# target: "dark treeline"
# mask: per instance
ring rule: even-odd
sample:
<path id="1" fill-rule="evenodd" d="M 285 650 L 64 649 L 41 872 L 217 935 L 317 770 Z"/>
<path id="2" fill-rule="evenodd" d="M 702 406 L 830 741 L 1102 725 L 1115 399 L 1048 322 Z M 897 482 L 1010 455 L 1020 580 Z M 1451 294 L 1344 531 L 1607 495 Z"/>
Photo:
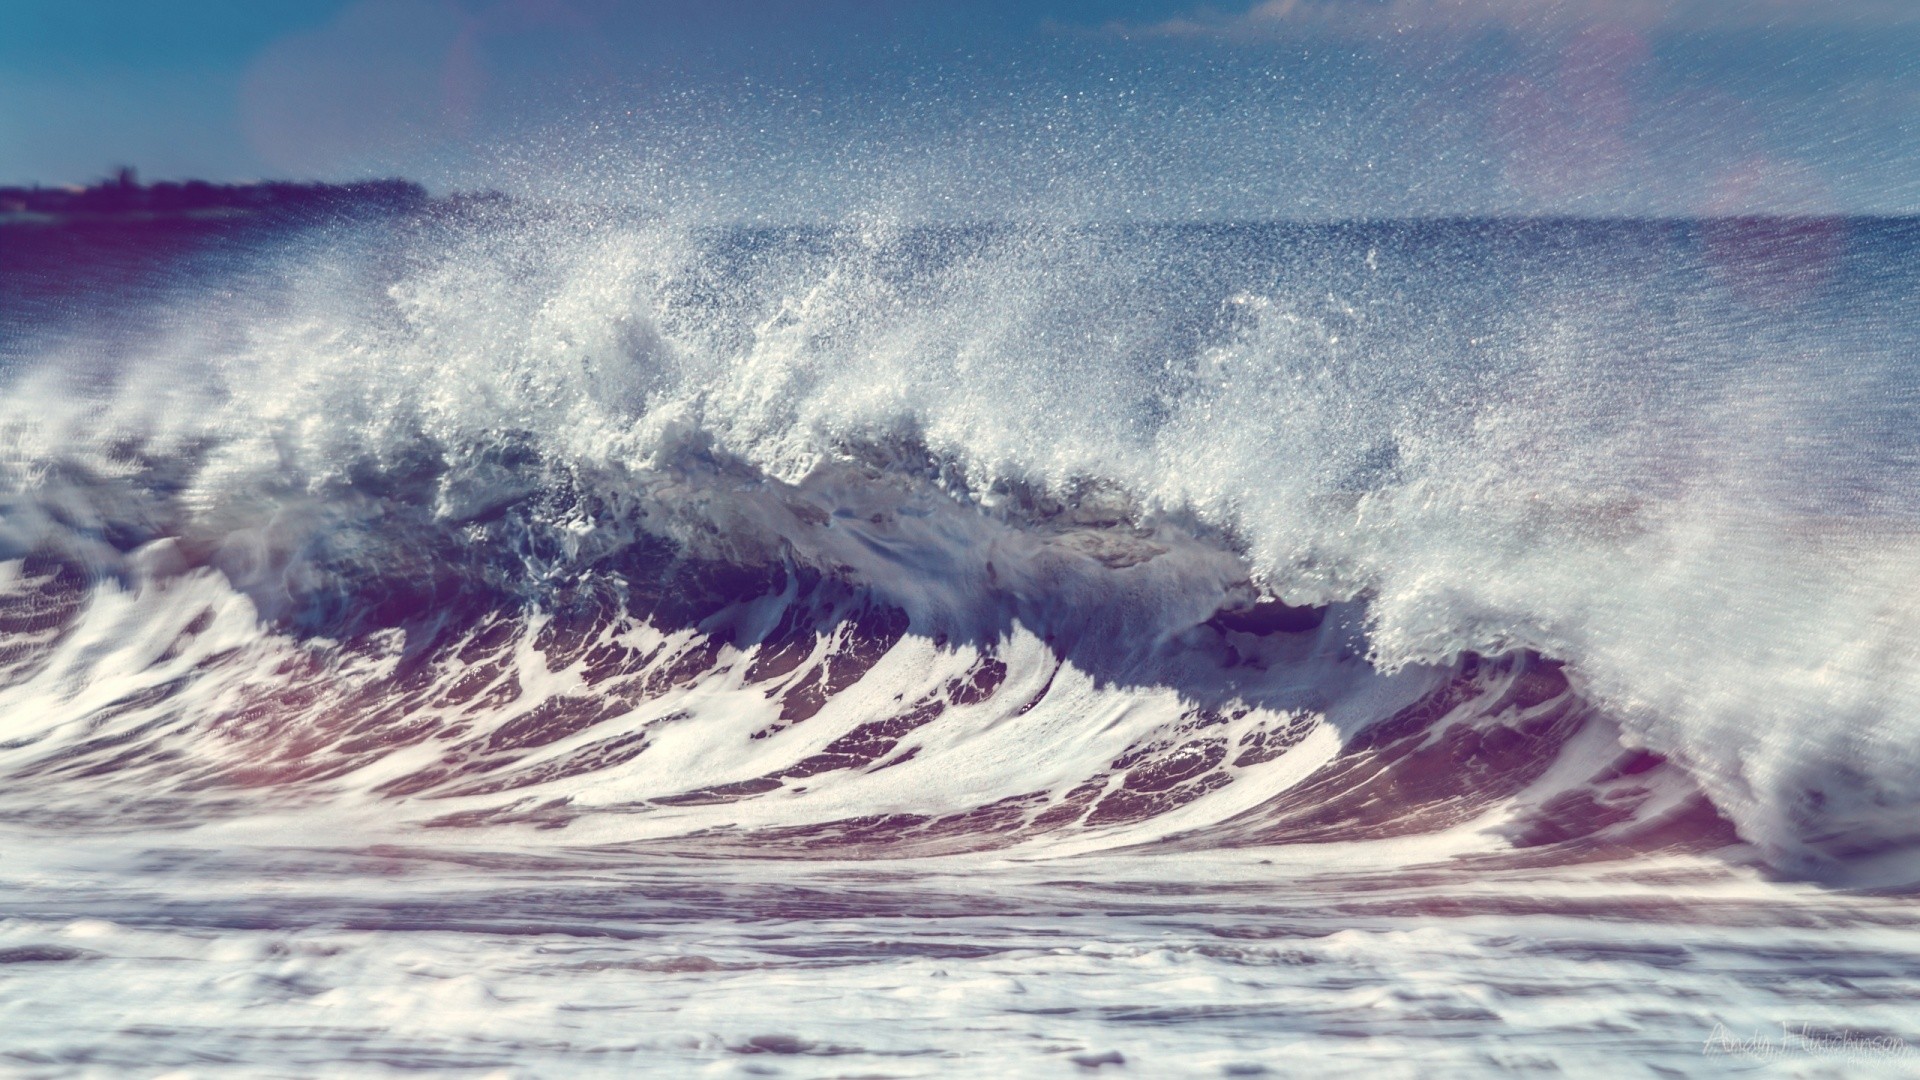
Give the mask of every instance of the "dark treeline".
<path id="1" fill-rule="evenodd" d="M 60 220 L 114 219 L 241 214 L 333 212 L 358 208 L 400 211 L 415 209 L 427 203 L 427 191 L 418 183 L 397 179 L 368 180 L 341 184 L 278 182 L 216 184 L 200 180 L 139 184 L 132 169 L 122 168 L 111 179 L 86 187 L 0 187 L 0 221 L 45 219 Z"/>

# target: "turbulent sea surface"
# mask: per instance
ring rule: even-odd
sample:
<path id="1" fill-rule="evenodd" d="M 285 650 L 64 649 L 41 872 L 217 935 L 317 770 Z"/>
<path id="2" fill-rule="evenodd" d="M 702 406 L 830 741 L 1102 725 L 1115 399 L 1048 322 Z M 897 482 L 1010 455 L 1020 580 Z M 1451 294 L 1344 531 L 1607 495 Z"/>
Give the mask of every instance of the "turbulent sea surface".
<path id="1" fill-rule="evenodd" d="M 1905 1075 L 1920 1068 L 1920 734 L 1920 221 L 1855 219 L 1451 220 L 1295 225 L 691 228 L 663 218 L 482 202 L 330 223 L 0 227 L 0 1064 L 24 1076 L 1143 1075 Z"/>

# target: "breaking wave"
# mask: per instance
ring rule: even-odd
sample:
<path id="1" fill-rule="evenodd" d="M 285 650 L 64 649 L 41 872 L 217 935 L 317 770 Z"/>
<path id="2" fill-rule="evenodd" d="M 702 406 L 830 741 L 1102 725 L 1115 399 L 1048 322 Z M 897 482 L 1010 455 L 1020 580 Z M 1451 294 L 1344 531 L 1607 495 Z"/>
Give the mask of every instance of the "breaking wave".
<path id="1" fill-rule="evenodd" d="M 574 211 L 485 206 L 277 236 L 172 269 L 157 296 L 99 304 L 14 355 L 0 421 L 0 813 L 56 828 L 149 828 L 325 809 L 370 829 L 564 829 L 567 842 L 870 857 L 1005 848 L 1042 852 L 1451 837 L 1481 858 L 1585 859 L 1748 842 L 1778 866 L 1819 874 L 1911 848 L 1920 793 L 1920 633 L 1909 322 L 1914 228 L 1902 223 L 1431 222 L 1318 227 L 908 228 L 873 219 L 824 229 L 708 230 Z"/>

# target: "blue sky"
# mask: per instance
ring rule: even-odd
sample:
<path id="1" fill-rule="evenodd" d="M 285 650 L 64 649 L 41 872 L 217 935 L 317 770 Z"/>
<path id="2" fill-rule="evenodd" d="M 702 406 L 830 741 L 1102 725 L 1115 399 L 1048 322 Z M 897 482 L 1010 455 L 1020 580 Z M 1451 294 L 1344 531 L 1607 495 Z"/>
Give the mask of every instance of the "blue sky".
<path id="1" fill-rule="evenodd" d="M 1230 0 L 1208 6 L 1151 0 L 864 0 L 618 3 L 613 0 L 0 1 L 0 182 L 83 182 L 127 162 L 154 178 L 414 176 L 441 190 L 491 187 L 643 203 L 694 204 L 719 217 L 783 220 L 873 210 L 934 217 L 1311 218 L 1459 213 L 1659 213 L 1920 210 L 1920 1 L 1881 0 Z"/>

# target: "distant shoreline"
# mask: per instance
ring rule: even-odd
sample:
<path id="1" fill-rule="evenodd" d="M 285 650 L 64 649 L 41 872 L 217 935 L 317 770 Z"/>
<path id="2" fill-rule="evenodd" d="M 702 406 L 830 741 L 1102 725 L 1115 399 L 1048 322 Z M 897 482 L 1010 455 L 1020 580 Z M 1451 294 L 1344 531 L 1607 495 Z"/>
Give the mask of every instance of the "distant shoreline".
<path id="1" fill-rule="evenodd" d="M 202 181 L 139 183 L 131 169 L 122 169 L 112 179 L 88 187 L 0 187 L 0 225 L 53 226 L 96 224 L 161 224 L 325 215 L 360 210 L 403 212 L 420 209 L 430 201 L 424 186 L 401 179 L 366 180 L 340 184 L 277 182 L 218 184 Z"/>

